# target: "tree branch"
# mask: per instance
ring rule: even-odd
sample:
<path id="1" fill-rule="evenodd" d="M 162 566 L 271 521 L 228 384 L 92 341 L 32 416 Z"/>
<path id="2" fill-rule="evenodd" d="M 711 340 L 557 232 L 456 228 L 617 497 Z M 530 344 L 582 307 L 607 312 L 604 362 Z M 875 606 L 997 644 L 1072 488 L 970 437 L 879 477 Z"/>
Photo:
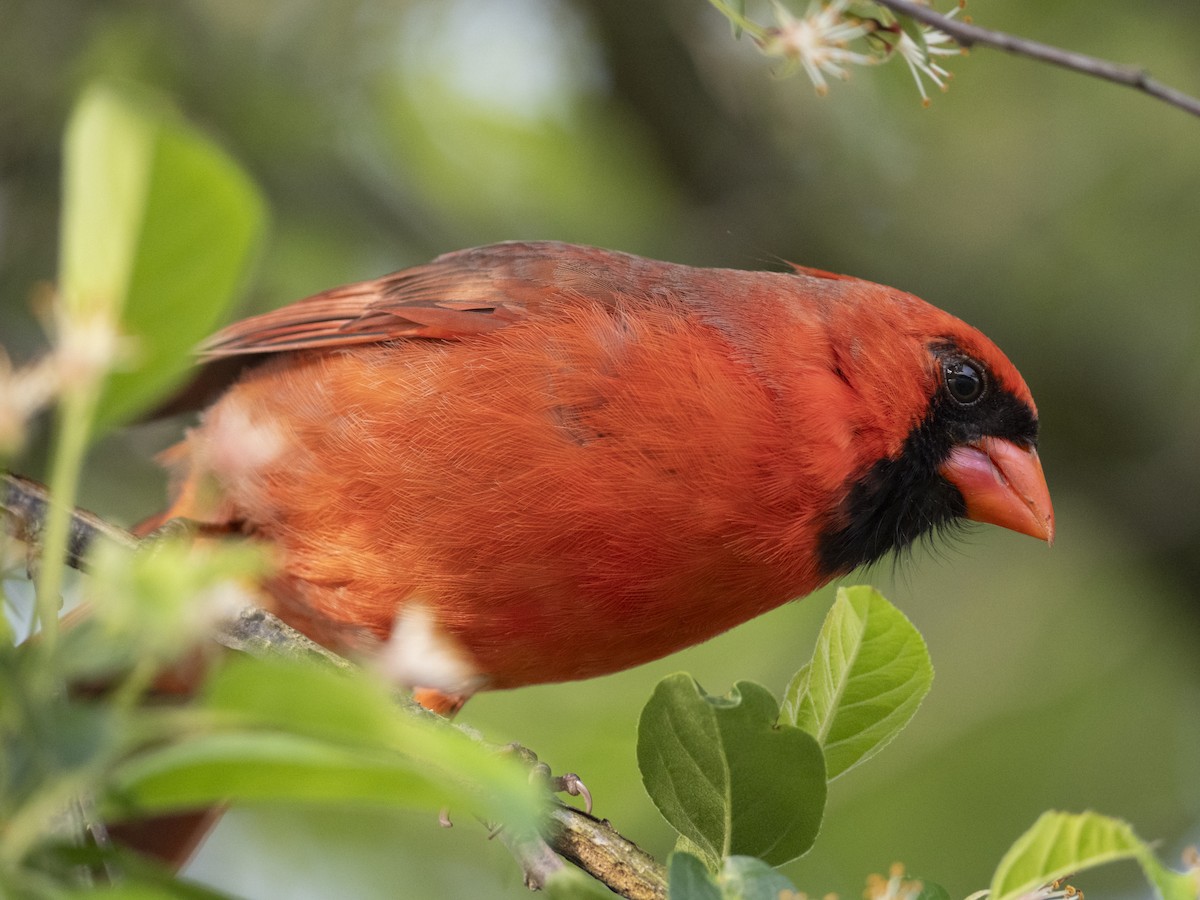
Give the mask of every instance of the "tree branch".
<path id="1" fill-rule="evenodd" d="M 546 879 L 563 866 L 562 858 L 570 861 L 616 893 L 631 900 L 665 900 L 667 889 L 665 867 L 605 822 L 580 810 L 556 802 L 550 805 L 540 835 L 515 834 L 504 828 L 497 834 L 522 867 L 529 887 L 540 890 Z M 258 656 L 272 655 L 311 661 L 348 669 L 354 664 L 320 646 L 264 609 L 248 609 L 219 624 L 213 638 L 224 647 Z M 32 558 L 40 553 L 42 528 L 50 498 L 43 484 L 0 471 L 0 516 L 5 531 L 27 545 Z M 143 540 L 89 512 L 76 508 L 72 513 L 68 565 L 82 570 L 87 551 L 97 540 L 109 540 L 131 549 L 150 545 L 154 539 Z M 406 713 L 426 716 L 447 724 L 410 701 L 401 703 Z M 522 748 L 534 763 L 537 756 Z"/>
<path id="2" fill-rule="evenodd" d="M 1136 89 L 1200 118 L 1200 100 L 1155 80 L 1141 67 L 1120 65 L 1106 60 L 1066 50 L 1050 45 L 949 18 L 914 0 L 874 0 L 898 15 L 906 16 L 947 34 L 963 48 L 983 45 L 1037 60 Z"/>
<path id="3" fill-rule="evenodd" d="M 632 900 L 665 900 L 667 893 L 667 879 L 664 867 L 655 859 L 619 833 L 605 820 L 601 820 L 575 808 L 557 804 L 548 811 L 547 838 L 554 851 L 569 860 L 617 893 Z"/>
<path id="4" fill-rule="evenodd" d="M 47 510 L 52 501 L 45 486 L 26 478 L 0 471 L 0 513 L 4 520 L 4 530 L 28 546 L 32 558 L 40 555 Z M 126 530 L 107 522 L 88 511 L 76 508 L 72 513 L 69 529 L 67 565 L 77 569 L 82 568 L 82 559 L 88 549 L 97 538 L 103 538 L 129 548 L 136 548 L 140 542 L 138 538 Z"/>

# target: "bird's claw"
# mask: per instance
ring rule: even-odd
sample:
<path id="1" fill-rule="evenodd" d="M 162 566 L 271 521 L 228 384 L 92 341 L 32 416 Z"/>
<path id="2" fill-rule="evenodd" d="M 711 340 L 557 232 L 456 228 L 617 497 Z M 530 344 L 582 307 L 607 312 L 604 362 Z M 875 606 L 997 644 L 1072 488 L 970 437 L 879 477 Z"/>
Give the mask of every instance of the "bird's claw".
<path id="1" fill-rule="evenodd" d="M 498 753 L 509 754 L 515 757 L 529 769 L 529 779 L 531 783 L 542 783 L 551 794 L 563 793 L 573 797 L 582 797 L 585 804 L 585 812 L 590 815 L 593 809 L 593 796 L 583 781 L 576 773 L 568 773 L 558 776 L 554 776 L 549 766 L 539 760 L 535 753 L 518 743 L 514 742 L 501 748 Z M 439 810 L 438 821 L 442 828 L 453 827 L 447 807 Z M 489 840 L 503 832 L 504 825 L 488 824 Z"/>
<path id="2" fill-rule="evenodd" d="M 526 753 L 532 755 L 535 762 L 530 773 L 530 781 L 542 781 L 551 793 L 564 793 L 570 796 L 581 797 L 585 800 L 585 813 L 591 814 L 593 806 L 593 799 L 590 791 L 576 773 L 568 773 L 558 776 L 552 775 L 550 767 L 542 762 L 536 762 L 536 756 L 526 749 L 521 748 Z"/>
<path id="3" fill-rule="evenodd" d="M 584 782 L 574 773 L 567 773 L 549 779 L 550 790 L 555 793 L 565 793 L 570 796 L 583 797 L 585 804 L 585 812 L 590 815 L 592 813 L 593 805 L 592 795 Z"/>

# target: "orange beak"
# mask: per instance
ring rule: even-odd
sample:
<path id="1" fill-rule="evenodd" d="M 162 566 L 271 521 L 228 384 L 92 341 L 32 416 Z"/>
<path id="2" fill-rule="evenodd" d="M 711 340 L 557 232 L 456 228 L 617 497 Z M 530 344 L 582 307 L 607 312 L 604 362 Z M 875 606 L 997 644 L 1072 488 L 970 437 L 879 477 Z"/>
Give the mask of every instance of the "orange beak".
<path id="1" fill-rule="evenodd" d="M 1054 516 L 1048 489 L 1036 450 L 1020 447 L 1008 440 L 986 437 L 972 444 L 955 447 L 949 458 L 941 467 L 940 474 L 958 488 L 964 499 L 968 518 L 975 521 L 996 525 L 1052 543 L 1054 535 Z"/>

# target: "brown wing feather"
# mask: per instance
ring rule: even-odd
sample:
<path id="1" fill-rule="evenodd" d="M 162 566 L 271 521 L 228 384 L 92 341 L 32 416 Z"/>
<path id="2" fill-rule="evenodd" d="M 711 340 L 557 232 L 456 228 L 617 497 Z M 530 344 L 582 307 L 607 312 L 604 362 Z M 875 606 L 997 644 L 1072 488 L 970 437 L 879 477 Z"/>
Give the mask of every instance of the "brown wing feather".
<path id="1" fill-rule="evenodd" d="M 541 308 L 565 297 L 588 298 L 603 305 L 614 305 L 620 297 L 630 297 L 641 277 L 656 267 L 664 271 L 675 267 L 621 253 L 552 242 L 523 243 L 509 242 L 445 254 L 429 263 L 369 281 L 335 288 L 279 309 L 235 323 L 213 336 L 200 348 L 204 359 L 308 349 L 325 349 L 408 338 L 455 339 L 489 332 L 538 313 Z"/>

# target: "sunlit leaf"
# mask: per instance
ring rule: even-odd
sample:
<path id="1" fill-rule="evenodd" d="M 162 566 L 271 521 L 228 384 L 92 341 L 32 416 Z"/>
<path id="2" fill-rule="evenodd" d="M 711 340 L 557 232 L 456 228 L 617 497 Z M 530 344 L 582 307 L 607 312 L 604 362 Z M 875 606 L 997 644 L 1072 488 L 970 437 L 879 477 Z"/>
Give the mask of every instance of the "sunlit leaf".
<path id="1" fill-rule="evenodd" d="M 1012 900 L 1055 881 L 1103 864 L 1125 859 L 1136 859 L 1165 900 L 1196 900 L 1198 887 L 1191 876 L 1169 870 L 1158 861 L 1150 847 L 1138 838 L 1129 824 L 1121 820 L 1094 813 L 1075 814 L 1051 811 L 1043 814 L 1033 826 L 1015 842 L 1002 859 L 992 879 L 990 900 Z"/>
<path id="2" fill-rule="evenodd" d="M 254 184 L 224 152 L 159 101 L 145 95 L 98 85 L 86 91 L 67 130 L 60 285 L 67 308 L 82 311 L 104 309 L 136 343 L 129 365 L 109 378 L 97 412 L 100 427 L 131 417 L 152 403 L 192 365 L 191 349 L 215 327 L 236 296 L 257 249 L 265 224 L 265 206 Z"/>
<path id="3" fill-rule="evenodd" d="M 794 675 L 786 689 L 781 707 L 781 718 L 785 721 L 795 723 L 799 717 L 801 704 L 808 693 L 812 666 L 808 663 L 801 667 Z"/>
<path id="4" fill-rule="evenodd" d="M 785 709 L 790 721 L 816 737 L 824 749 L 830 780 L 876 754 L 909 722 L 930 687 L 934 671 L 923 638 L 907 618 L 872 587 L 841 588 L 819 634 L 812 662 L 797 674 L 787 692 Z"/>
<path id="5" fill-rule="evenodd" d="M 114 89 L 97 85 L 84 93 L 70 118 L 64 143 L 63 202 L 59 281 L 65 307 L 76 313 L 100 309 L 118 316 L 127 294 L 144 217 L 148 182 L 146 175 L 154 154 L 155 124 L 130 106 Z"/>

